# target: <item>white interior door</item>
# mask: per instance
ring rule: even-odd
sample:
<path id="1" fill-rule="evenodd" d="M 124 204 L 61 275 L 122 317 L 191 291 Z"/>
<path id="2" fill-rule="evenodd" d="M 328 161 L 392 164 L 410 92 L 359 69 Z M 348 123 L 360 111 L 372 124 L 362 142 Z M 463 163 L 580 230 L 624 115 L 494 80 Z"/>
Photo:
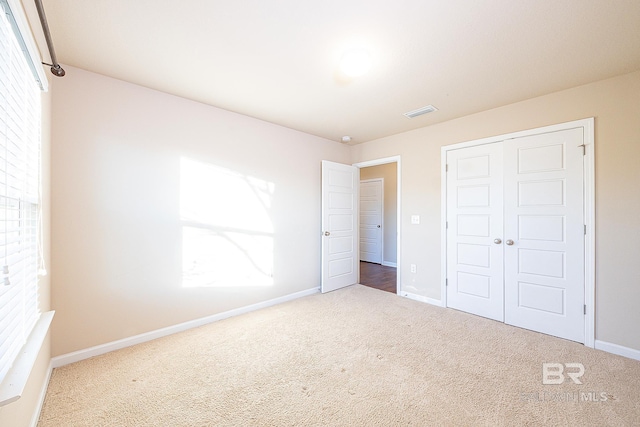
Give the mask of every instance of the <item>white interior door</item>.
<path id="1" fill-rule="evenodd" d="M 585 342 L 585 282 L 584 157 L 584 129 L 577 127 L 447 151 L 446 195 L 447 223 L 446 237 L 447 277 L 446 293 L 448 306 L 528 329 L 580 342 Z"/>
<path id="2" fill-rule="evenodd" d="M 327 161 L 322 161 L 322 266 L 321 291 L 324 293 L 357 283 L 359 266 L 358 247 L 358 199 L 359 169 L 355 167 Z"/>
<path id="3" fill-rule="evenodd" d="M 503 247 L 502 243 L 503 219 L 502 191 L 503 181 L 502 155 L 502 142 L 477 146 L 447 152 L 447 283 L 447 306 L 503 322 Z"/>
<path id="4" fill-rule="evenodd" d="M 504 199 L 505 204 L 505 323 L 584 343 L 584 279 L 583 160 L 583 128 L 576 128 L 504 141 L 505 175 Z"/>
<path id="5" fill-rule="evenodd" d="M 359 242 L 360 254 L 360 260 L 380 264 L 382 263 L 383 245 L 382 239 L 383 237 L 383 179 L 372 179 L 360 181 L 360 222 L 359 226 L 360 236 Z"/>

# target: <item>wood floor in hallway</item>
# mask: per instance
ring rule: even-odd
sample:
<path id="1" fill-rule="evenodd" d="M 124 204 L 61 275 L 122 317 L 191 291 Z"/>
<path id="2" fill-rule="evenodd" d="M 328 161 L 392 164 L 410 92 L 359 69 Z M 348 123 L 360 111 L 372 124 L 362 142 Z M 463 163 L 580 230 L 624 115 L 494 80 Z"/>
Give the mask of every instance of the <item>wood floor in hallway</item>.
<path id="1" fill-rule="evenodd" d="M 383 265 L 360 261 L 360 284 L 377 289 L 393 293 L 396 293 L 396 268 L 394 267 L 383 266 Z"/>

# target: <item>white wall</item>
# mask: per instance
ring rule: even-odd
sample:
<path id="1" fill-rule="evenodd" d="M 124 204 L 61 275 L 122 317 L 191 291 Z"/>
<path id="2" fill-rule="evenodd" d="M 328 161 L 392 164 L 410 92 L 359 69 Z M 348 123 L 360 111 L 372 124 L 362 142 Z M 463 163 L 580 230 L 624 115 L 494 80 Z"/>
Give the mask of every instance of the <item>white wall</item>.
<path id="1" fill-rule="evenodd" d="M 440 146 L 595 116 L 596 223 L 596 339 L 640 350 L 640 335 L 634 326 L 640 324 L 640 264 L 637 259 L 640 252 L 640 198 L 637 187 L 640 177 L 640 71 L 528 100 L 454 120 L 358 145 L 352 147 L 352 162 L 360 162 L 397 155 L 402 155 L 402 258 L 401 273 L 403 290 L 434 299 L 440 299 L 440 187 Z M 421 225 L 410 225 L 411 214 L 421 214 Z M 409 264 L 418 264 L 417 274 L 409 273 Z"/>
<path id="2" fill-rule="evenodd" d="M 320 286 L 320 167 L 322 159 L 349 163 L 349 150 L 347 146 L 258 120 L 67 66 L 67 77 L 53 81 L 52 214 L 52 304 L 57 313 L 53 323 L 52 352 L 55 356 Z M 196 222 L 196 229 L 210 232 L 224 249 L 208 258 L 216 260 L 221 268 L 229 264 L 231 254 L 242 254 L 244 266 L 237 271 L 241 275 L 266 262 L 273 275 L 272 285 L 183 288 L 184 262 L 194 241 L 187 233 Z M 198 217 L 185 222 L 185 203 Z M 271 242 L 254 253 L 246 247 Z M 202 200 L 203 206 L 196 206 L 189 197 Z M 247 218 L 255 223 L 242 231 Z M 225 193 L 225 187 L 235 186 L 233 193 Z M 200 178 L 185 187 L 189 177 Z"/>
<path id="3" fill-rule="evenodd" d="M 640 169 L 635 166 L 640 148 L 640 72 L 629 74 L 382 139 L 350 147 L 291 130 L 70 67 L 69 78 L 54 81 L 53 148 L 52 152 L 53 306 L 58 310 L 53 331 L 53 355 L 58 355 L 317 286 L 320 274 L 319 195 L 321 159 L 352 163 L 399 155 L 403 158 L 402 276 L 403 290 L 434 299 L 440 299 L 440 146 L 588 117 L 596 117 L 596 291 L 596 339 L 640 350 L 640 337 L 626 326 L 640 322 L 639 266 L 634 257 L 640 250 L 639 225 L 640 203 L 634 183 L 640 180 Z M 181 288 L 180 157 L 186 157 L 272 183 L 275 189 L 269 216 L 274 229 L 274 285 L 264 288 Z M 409 224 L 412 213 L 421 215 L 421 225 Z M 416 275 L 408 270 L 411 263 L 419 266 Z"/>

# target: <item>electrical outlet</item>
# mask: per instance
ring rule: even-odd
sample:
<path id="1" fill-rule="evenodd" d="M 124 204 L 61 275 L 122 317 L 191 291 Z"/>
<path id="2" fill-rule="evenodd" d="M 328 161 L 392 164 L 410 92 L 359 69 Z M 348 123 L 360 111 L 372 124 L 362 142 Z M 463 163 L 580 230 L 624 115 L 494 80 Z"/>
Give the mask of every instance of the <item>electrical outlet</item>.
<path id="1" fill-rule="evenodd" d="M 410 268 L 411 273 L 417 273 L 417 268 L 416 264 L 412 264 L 411 263 Z"/>
<path id="2" fill-rule="evenodd" d="M 411 224 L 420 224 L 420 216 L 418 215 L 411 215 Z"/>

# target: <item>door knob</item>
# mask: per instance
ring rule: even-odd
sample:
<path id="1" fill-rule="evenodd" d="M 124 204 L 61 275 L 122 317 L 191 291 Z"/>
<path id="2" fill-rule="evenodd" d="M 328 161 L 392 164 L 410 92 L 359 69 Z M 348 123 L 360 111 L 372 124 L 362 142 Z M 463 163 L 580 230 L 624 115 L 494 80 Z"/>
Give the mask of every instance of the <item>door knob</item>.
<path id="1" fill-rule="evenodd" d="M 377 228 L 381 228 L 381 225 L 377 225 Z"/>
<path id="2" fill-rule="evenodd" d="M 514 241 L 510 239 L 507 239 L 505 243 L 510 246 L 514 244 Z"/>
<path id="3" fill-rule="evenodd" d="M 330 234 L 330 232 L 329 231 L 325 231 L 324 234 L 325 236 L 329 236 Z"/>
<path id="4" fill-rule="evenodd" d="M 495 238 L 497 239 L 494 239 L 494 243 L 497 244 L 501 244 L 502 242 L 503 241 L 499 238 Z"/>

